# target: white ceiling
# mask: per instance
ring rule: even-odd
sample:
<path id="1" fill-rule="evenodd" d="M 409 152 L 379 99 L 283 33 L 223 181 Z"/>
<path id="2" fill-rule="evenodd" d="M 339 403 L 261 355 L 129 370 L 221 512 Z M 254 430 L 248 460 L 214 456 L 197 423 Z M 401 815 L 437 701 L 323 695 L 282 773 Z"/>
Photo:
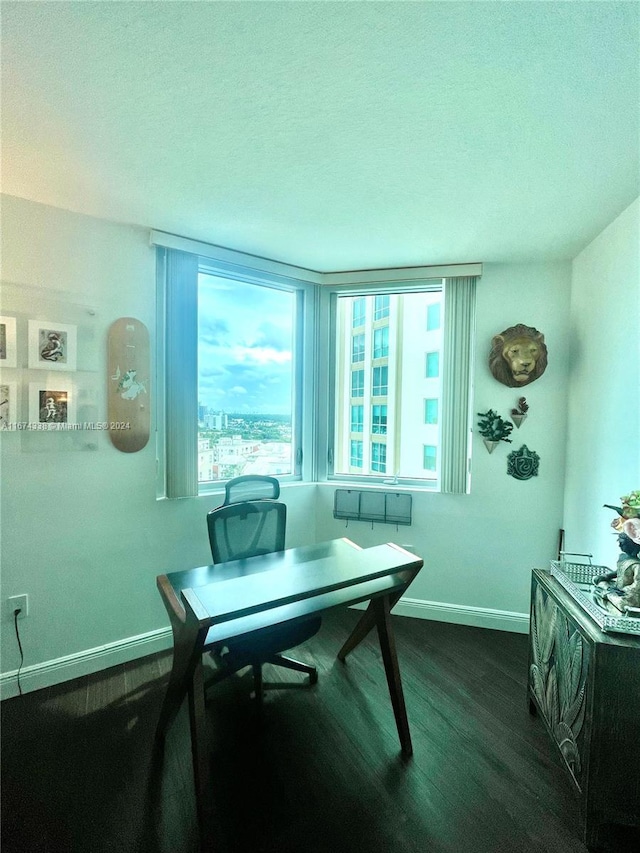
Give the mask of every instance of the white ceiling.
<path id="1" fill-rule="evenodd" d="M 297 2 L 2 2 L 2 174 L 5 193 L 117 221 L 138 224 L 323 271 L 470 261 L 501 262 L 571 258 L 639 194 L 639 4 L 628 2 Z"/>

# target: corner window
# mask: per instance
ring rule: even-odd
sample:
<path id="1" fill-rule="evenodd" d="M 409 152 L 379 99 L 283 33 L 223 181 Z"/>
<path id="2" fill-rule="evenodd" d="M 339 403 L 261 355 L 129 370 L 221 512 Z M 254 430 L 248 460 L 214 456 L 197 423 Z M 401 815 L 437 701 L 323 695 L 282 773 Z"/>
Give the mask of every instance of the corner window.
<path id="1" fill-rule="evenodd" d="M 219 484 L 239 474 L 262 473 L 285 479 L 337 477 L 381 480 L 388 470 L 402 483 L 440 487 L 451 494 L 469 491 L 470 398 L 476 285 L 481 265 L 469 265 L 467 275 L 456 269 L 451 279 L 406 280 L 401 270 L 389 271 L 394 280 L 384 284 L 383 272 L 322 274 L 250 256 L 152 231 L 157 261 L 158 309 L 157 361 L 159 379 L 155 396 L 158 434 L 158 497 L 179 498 L 219 489 Z"/>
<path id="2" fill-rule="evenodd" d="M 332 455 L 334 476 L 353 474 L 351 438 L 354 422 L 353 409 L 356 392 L 364 405 L 363 451 L 361 476 L 374 478 L 389 471 L 403 480 L 416 483 L 435 482 L 436 472 L 424 468 L 423 446 L 427 443 L 437 445 L 440 439 L 437 421 L 440 380 L 436 369 L 435 378 L 425 377 L 425 351 L 430 351 L 431 363 L 437 366 L 442 342 L 442 331 L 426 332 L 425 321 L 428 306 L 442 302 L 442 282 L 434 282 L 429 289 L 393 292 L 381 295 L 370 293 L 365 296 L 337 294 L 334 300 L 335 312 L 334 413 Z M 368 318 L 363 331 L 373 344 L 365 350 L 363 369 L 351 370 L 352 334 L 351 320 L 355 303 L 365 303 L 364 315 Z M 431 401 L 428 406 L 428 416 L 436 420 L 427 422 L 427 399 Z M 344 399 L 346 389 L 352 400 Z M 384 312 L 384 325 L 379 324 Z M 386 441 L 376 440 L 385 435 Z"/>
<path id="3" fill-rule="evenodd" d="M 198 284 L 198 484 L 205 485 L 247 474 L 285 476 L 294 473 L 294 414 L 296 410 L 293 360 L 295 351 L 297 294 L 292 291 L 272 288 L 200 272 Z"/>

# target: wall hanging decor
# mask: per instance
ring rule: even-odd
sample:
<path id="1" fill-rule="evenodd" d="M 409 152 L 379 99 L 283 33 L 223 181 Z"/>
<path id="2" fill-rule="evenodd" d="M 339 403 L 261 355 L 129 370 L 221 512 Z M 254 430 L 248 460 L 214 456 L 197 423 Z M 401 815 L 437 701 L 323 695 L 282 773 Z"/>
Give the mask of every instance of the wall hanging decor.
<path id="1" fill-rule="evenodd" d="M 523 421 L 526 419 L 529 408 L 525 397 L 520 397 L 517 404 L 517 407 L 511 409 L 510 415 L 513 422 L 518 429 L 519 429 Z"/>
<path id="2" fill-rule="evenodd" d="M 523 324 L 517 324 L 506 329 L 493 337 L 489 361 L 489 365 L 492 375 L 501 383 L 510 387 L 519 387 L 529 384 L 539 378 L 546 370 L 548 359 L 547 349 L 543 334 L 534 328 Z"/>
<path id="3" fill-rule="evenodd" d="M 37 368 L 52 371 L 75 371 L 77 355 L 77 329 L 75 325 L 64 324 L 52 321 L 36 320 L 28 320 L 28 368 Z"/>
<path id="4" fill-rule="evenodd" d="M 0 430 L 12 429 L 17 419 L 17 383 L 0 381 Z"/>
<path id="5" fill-rule="evenodd" d="M 516 479 L 521 480 L 525 480 L 538 475 L 540 457 L 536 452 L 528 449 L 526 445 L 522 445 L 521 449 L 512 451 L 507 458 L 507 473 Z"/>
<path id="6" fill-rule="evenodd" d="M 16 349 L 16 318 L 9 316 L 0 316 L 0 368 L 5 367 L 12 368 L 17 366 Z"/>
<path id="7" fill-rule="evenodd" d="M 33 382 L 29 384 L 29 423 L 32 430 L 45 430 L 66 429 L 67 425 L 76 424 L 76 403 L 74 387 L 68 379 L 48 376 L 43 382 Z"/>
<path id="8" fill-rule="evenodd" d="M 513 429 L 513 424 L 505 420 L 493 410 L 489 409 L 486 413 L 476 413 L 480 419 L 478 423 L 478 429 L 479 433 L 482 437 L 488 452 L 492 453 L 495 448 L 500 441 L 511 443 L 509 436 Z"/>
<path id="9" fill-rule="evenodd" d="M 115 321 L 111 326 L 108 333 L 108 432 L 113 445 L 122 452 L 135 452 L 144 448 L 150 437 L 150 390 L 149 335 L 146 326 L 136 318 L 124 317 Z"/>

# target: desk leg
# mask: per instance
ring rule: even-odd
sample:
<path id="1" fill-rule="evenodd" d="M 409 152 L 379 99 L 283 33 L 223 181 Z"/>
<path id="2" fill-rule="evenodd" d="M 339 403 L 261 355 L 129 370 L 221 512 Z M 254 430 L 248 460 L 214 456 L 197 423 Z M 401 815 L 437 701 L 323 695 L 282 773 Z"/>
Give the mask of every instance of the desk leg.
<path id="1" fill-rule="evenodd" d="M 339 651 L 337 657 L 340 661 L 344 662 L 346 657 L 368 634 L 376 624 L 376 615 L 373 606 L 373 601 L 370 601 L 368 607 Z"/>
<path id="2" fill-rule="evenodd" d="M 201 661 L 203 647 L 208 629 L 192 629 L 190 624 L 174 626 L 174 644 L 172 668 L 169 681 L 160 714 L 156 730 L 156 739 L 161 741 L 174 720 L 191 685 L 196 667 Z"/>
<path id="3" fill-rule="evenodd" d="M 391 604 L 388 595 L 371 601 L 375 613 L 380 644 L 387 681 L 400 741 L 402 753 L 406 756 L 410 756 L 413 752 L 400 673 L 390 615 Z"/>
<path id="4" fill-rule="evenodd" d="M 196 805 L 199 824 L 202 836 L 206 837 L 211 825 L 211 793 L 209 789 L 209 764 L 207 744 L 204 693 L 204 683 L 201 656 L 195 666 L 192 678 L 188 688 L 189 711 L 191 735 L 191 746 L 194 774 Z"/>
<path id="5" fill-rule="evenodd" d="M 368 607 L 339 651 L 337 657 L 340 661 L 344 662 L 347 655 L 356 648 L 359 644 L 377 624 L 377 618 L 373 600 L 369 602 Z M 390 611 L 404 593 L 409 585 L 418 573 L 419 569 L 402 573 L 406 581 L 404 588 L 400 591 L 393 594 L 387 597 Z"/>

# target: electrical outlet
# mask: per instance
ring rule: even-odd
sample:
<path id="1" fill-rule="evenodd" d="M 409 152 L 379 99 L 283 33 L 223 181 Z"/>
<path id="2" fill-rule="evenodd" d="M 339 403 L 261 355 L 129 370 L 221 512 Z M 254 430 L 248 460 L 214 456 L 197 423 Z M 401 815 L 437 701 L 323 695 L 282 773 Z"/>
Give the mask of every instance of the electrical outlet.
<path id="1" fill-rule="evenodd" d="M 20 614 L 18 615 L 18 619 L 25 618 L 29 613 L 28 598 L 27 594 L 8 597 L 7 599 L 9 611 L 12 617 L 16 610 L 21 610 Z"/>

